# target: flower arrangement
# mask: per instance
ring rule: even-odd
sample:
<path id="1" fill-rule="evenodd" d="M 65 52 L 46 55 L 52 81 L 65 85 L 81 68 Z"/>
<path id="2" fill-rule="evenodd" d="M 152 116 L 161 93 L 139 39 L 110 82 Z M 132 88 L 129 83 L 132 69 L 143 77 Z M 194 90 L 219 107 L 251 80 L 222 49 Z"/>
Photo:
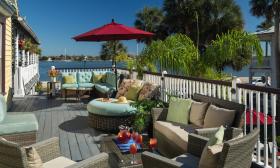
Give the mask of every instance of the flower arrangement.
<path id="1" fill-rule="evenodd" d="M 51 69 L 51 71 L 50 69 L 48 73 L 49 77 L 57 77 L 59 75 L 59 71 L 55 69 Z"/>
<path id="2" fill-rule="evenodd" d="M 21 50 L 24 49 L 25 41 L 24 39 L 21 39 L 18 41 L 19 47 Z"/>

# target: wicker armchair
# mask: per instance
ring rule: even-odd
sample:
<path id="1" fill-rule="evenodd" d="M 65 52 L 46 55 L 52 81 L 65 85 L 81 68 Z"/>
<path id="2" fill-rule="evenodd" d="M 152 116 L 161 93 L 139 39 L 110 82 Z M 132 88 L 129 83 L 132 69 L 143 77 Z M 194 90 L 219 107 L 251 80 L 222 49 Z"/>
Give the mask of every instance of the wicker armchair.
<path id="1" fill-rule="evenodd" d="M 199 159 L 206 144 L 208 140 L 208 138 L 198 135 L 194 134 L 190 134 L 189 137 L 188 149 L 188 153 L 177 157 L 173 159 L 169 159 L 165 157 L 153 153 L 147 152 L 142 153 L 142 160 L 144 168 L 176 168 L 187 167 L 191 168 L 198 167 Z M 217 168 L 250 168 L 252 161 L 252 155 L 258 136 L 260 130 L 256 129 L 249 134 L 241 138 L 229 140 L 225 142 L 218 162 Z M 188 157 L 181 157 L 186 156 Z"/>
<path id="2" fill-rule="evenodd" d="M 99 168 L 105 168 L 109 167 L 108 160 L 108 154 L 104 153 L 94 156 L 80 162 L 76 163 L 75 162 L 61 156 L 59 145 L 59 139 L 56 137 L 50 139 L 31 145 L 30 146 L 35 148 L 38 153 L 40 156 L 44 164 L 49 163 L 54 160 L 58 158 L 62 158 L 60 160 L 64 160 L 72 163 L 71 165 L 67 164 L 67 168 L 90 168 L 94 167 Z M 8 141 L 6 141 L 0 140 L 0 167 L 3 168 L 9 168 L 13 167 L 22 168 L 28 168 L 27 161 L 27 157 L 25 151 L 25 149 L 20 147 L 18 144 Z M 64 164 L 60 165 L 61 166 Z"/>

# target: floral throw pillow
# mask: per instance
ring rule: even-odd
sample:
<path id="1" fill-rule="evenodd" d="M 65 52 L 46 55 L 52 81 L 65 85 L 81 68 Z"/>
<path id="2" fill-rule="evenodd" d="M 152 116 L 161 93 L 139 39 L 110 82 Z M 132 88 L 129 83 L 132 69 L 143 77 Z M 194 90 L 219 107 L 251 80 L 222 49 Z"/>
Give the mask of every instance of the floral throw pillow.
<path id="1" fill-rule="evenodd" d="M 128 90 L 131 85 L 135 82 L 135 80 L 129 79 L 124 79 L 120 85 L 118 89 L 118 91 L 116 97 L 117 98 L 118 98 L 125 95 L 125 94 Z"/>
<path id="2" fill-rule="evenodd" d="M 156 96 L 159 92 L 159 87 L 161 86 L 152 83 L 146 82 L 148 83 L 145 83 L 139 94 L 138 100 L 141 101 L 147 99 L 149 100 L 150 99 Z"/>

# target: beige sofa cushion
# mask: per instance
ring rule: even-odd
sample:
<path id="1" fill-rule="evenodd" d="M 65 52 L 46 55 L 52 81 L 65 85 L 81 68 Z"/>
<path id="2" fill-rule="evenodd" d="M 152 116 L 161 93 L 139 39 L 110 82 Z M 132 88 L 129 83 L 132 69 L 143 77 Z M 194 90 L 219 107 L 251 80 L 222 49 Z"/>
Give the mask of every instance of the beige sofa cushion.
<path id="1" fill-rule="evenodd" d="M 209 103 L 203 102 L 199 102 L 193 101 L 191 106 L 190 115 L 190 123 L 194 124 L 198 126 L 203 127 L 205 115 L 208 107 L 209 105 Z"/>
<path id="2" fill-rule="evenodd" d="M 156 121 L 154 125 L 154 129 L 162 134 L 170 141 L 172 141 L 177 144 L 177 146 L 181 148 L 182 150 L 187 151 L 188 134 L 191 133 L 193 133 L 195 130 L 195 126 L 193 125 L 188 125 L 186 126 L 175 123 L 163 121 Z"/>
<path id="3" fill-rule="evenodd" d="M 224 128 L 222 125 L 215 134 L 215 135 L 211 137 L 205 146 L 201 155 L 201 157 L 199 163 L 199 168 L 216 168 L 218 164 L 219 158 L 222 150 L 222 146 L 221 145 L 223 141 L 224 132 Z M 211 148 L 218 148 L 213 151 L 212 152 Z M 221 146 L 216 146 L 219 145 Z"/>
<path id="4" fill-rule="evenodd" d="M 76 163 L 76 162 L 73 161 L 67 158 L 61 156 L 61 157 L 56 158 L 47 162 L 43 164 L 43 168 L 64 168 L 68 166 L 70 166 Z"/>
<path id="5" fill-rule="evenodd" d="M 222 125 L 231 127 L 234 120 L 236 111 L 235 110 L 231 110 L 222 108 L 220 108 L 214 105 L 210 105 L 208 109 L 207 110 L 204 121 L 204 125 L 203 126 L 204 128 L 219 127 Z"/>
<path id="6" fill-rule="evenodd" d="M 28 164 L 29 168 L 43 168 L 43 163 L 40 156 L 39 155 L 34 147 L 26 147 L 24 148 L 26 153 L 27 159 Z"/>

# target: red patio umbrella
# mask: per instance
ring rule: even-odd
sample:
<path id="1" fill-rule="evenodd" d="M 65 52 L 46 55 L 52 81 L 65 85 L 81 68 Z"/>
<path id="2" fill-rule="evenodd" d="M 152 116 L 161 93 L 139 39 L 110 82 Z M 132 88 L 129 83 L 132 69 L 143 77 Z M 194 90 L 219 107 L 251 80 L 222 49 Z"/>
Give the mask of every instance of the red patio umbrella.
<path id="1" fill-rule="evenodd" d="M 264 113 L 261 112 L 256 112 L 254 109 L 253 112 L 253 125 L 257 125 L 257 117 L 258 113 L 259 113 L 260 124 L 262 125 L 264 124 L 265 116 L 264 118 Z M 246 111 L 246 124 L 249 125 L 250 123 L 250 111 L 248 108 Z M 267 116 L 267 124 L 270 125 L 272 124 L 272 117 L 268 115 Z"/>
<path id="2" fill-rule="evenodd" d="M 74 40 L 79 41 L 94 41 L 98 42 L 103 41 L 108 41 L 123 40 L 140 39 L 152 37 L 155 34 L 148 32 L 142 30 L 116 23 L 112 18 L 112 22 L 101 27 L 94 29 L 91 30 L 87 32 L 74 37 L 73 38 Z M 115 55 L 113 57 L 113 63 L 115 67 L 115 73 L 117 79 L 117 70 Z M 117 80 L 116 81 L 116 90 L 117 88 Z"/>

